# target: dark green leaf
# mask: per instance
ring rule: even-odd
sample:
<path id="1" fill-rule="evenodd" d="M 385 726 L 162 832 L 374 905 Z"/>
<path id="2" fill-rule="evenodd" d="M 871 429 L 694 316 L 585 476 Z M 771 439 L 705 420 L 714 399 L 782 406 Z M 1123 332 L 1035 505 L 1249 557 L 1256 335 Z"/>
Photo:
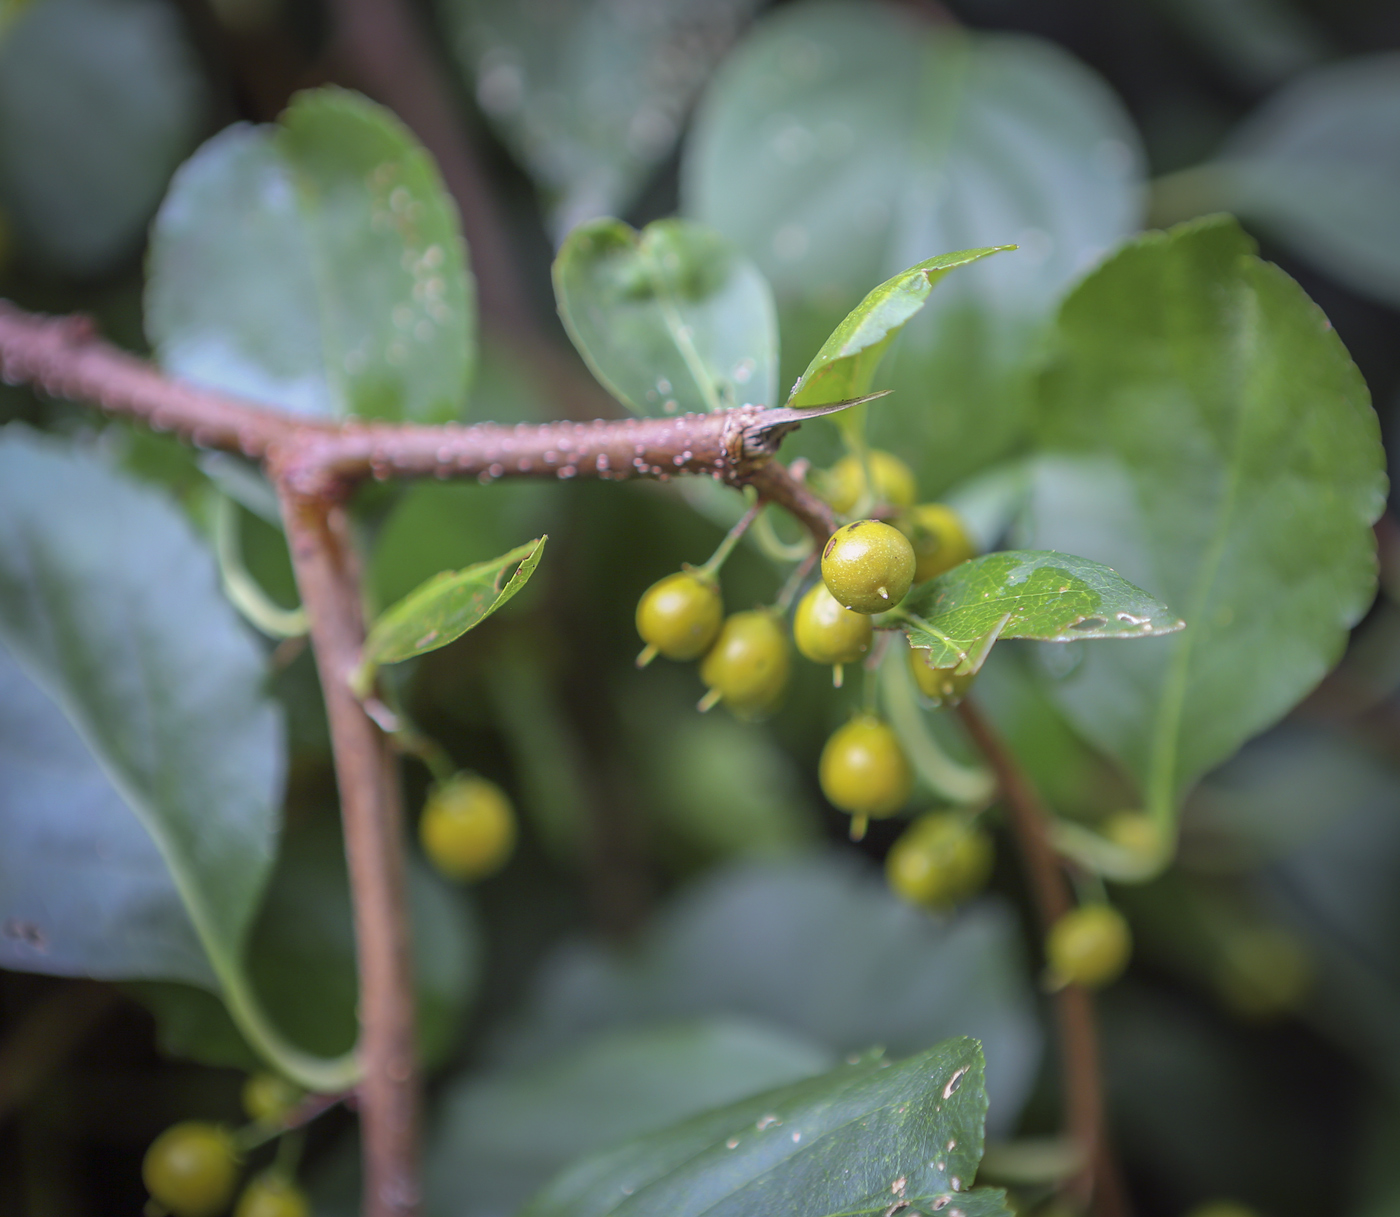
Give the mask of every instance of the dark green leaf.
<path id="1" fill-rule="evenodd" d="M 205 144 L 177 174 L 152 230 L 146 303 L 147 333 L 165 369 L 201 383 L 293 411 L 440 421 L 461 415 L 473 367 L 475 332 L 474 288 L 454 207 L 429 156 L 390 112 L 342 89 L 323 89 L 299 94 L 275 127 L 232 126 Z"/>
<path id="2" fill-rule="evenodd" d="M 981 1158 L 987 1104 L 981 1048 L 974 1039 L 954 1039 L 896 1065 L 871 1057 L 825 1075 L 714 1111 L 573 1165 L 528 1204 L 520 1217 L 661 1217 L 725 1217 L 785 1213 L 808 1217 L 875 1217 L 903 1200 L 915 1211 L 990 1217 L 1006 1215 L 1003 1192 L 984 1190 L 968 1192 Z"/>
<path id="3" fill-rule="evenodd" d="M 936 918 L 895 898 L 880 875 L 834 855 L 816 854 L 780 862 L 750 862 L 711 872 L 662 911 L 631 952 L 580 942 L 560 950 L 542 969 L 527 1013 L 501 1049 L 508 1060 L 537 1060 L 602 1029 L 721 1014 L 758 1019 L 845 1054 L 880 1043 L 896 1053 L 912 1052 L 952 1034 L 975 1033 L 989 1048 L 993 1121 L 1005 1132 L 1014 1126 L 1039 1064 L 1040 1038 L 1018 932 L 1007 908 L 992 899 L 978 903 L 951 919 Z"/>
<path id="4" fill-rule="evenodd" d="M 1142 785 L 1148 807 L 1166 823 L 1190 783 L 1288 710 L 1332 666 L 1375 591 L 1375 543 L 1370 526 L 1384 505 L 1385 483 L 1377 423 L 1364 382 L 1325 317 L 1285 274 L 1254 256 L 1254 245 L 1230 219 L 1215 219 L 1145 236 L 1119 253 L 1070 296 L 1058 322 L 1056 356 L 1042 383 L 1042 443 L 1049 454 L 1035 468 L 1026 534 L 1036 546 L 1079 552 L 1111 565 L 1166 599 L 1188 622 L 1182 634 L 1129 647 L 1090 647 L 1075 655 L 1042 648 L 1056 699 L 1080 731 L 1124 765 Z"/>
<path id="5" fill-rule="evenodd" d="M 205 983 L 234 968 L 273 861 L 284 756 L 280 716 L 262 687 L 266 672 L 260 651 L 220 594 L 214 563 L 178 509 L 155 492 L 114 474 L 97 460 L 13 427 L 0 435 L 0 640 L 8 652 L 6 713 L 34 715 L 11 723 L 3 738 L 28 742 L 7 753 L 0 830 L 17 835 L 0 852 L 16 870 L 4 884 L 3 922 L 34 926 L 34 935 L 0 940 L 6 966 L 112 978 L 156 977 Z"/>
<path id="6" fill-rule="evenodd" d="M 0 45 L 0 202 L 24 247 L 68 274 L 86 275 L 104 271 L 135 251 L 174 169 L 199 137 L 208 103 L 197 60 L 184 36 L 177 10 L 154 0 L 46 0 L 10 17 L 0 12 L 0 27 L 7 27 Z"/>
<path id="7" fill-rule="evenodd" d="M 824 1072 L 835 1064 L 832 1053 L 760 1024 L 726 1018 L 693 1023 L 669 1024 L 603 1034 L 546 1061 L 522 1068 L 468 1076 L 449 1088 L 428 1159 L 427 1186 L 430 1213 L 477 1217 L 514 1212 L 541 1184 L 577 1157 L 657 1130 L 701 1111 Z"/>
<path id="8" fill-rule="evenodd" d="M 476 100 L 546 198 L 556 243 L 580 222 L 626 211 L 651 173 L 671 152 L 695 93 L 755 7 L 755 0 L 662 0 L 626 8 L 601 0 L 581 0 L 545 7 L 504 0 L 439 0 L 438 7 L 451 36 L 450 43 L 464 72 L 475 81 Z"/>
<path id="9" fill-rule="evenodd" d="M 362 654 L 366 669 L 374 665 L 399 662 L 441 648 L 463 635 L 514 597 L 526 584 L 540 561 L 547 536 L 517 547 L 501 557 L 456 571 L 441 572 L 384 612 L 370 629 Z M 516 568 L 502 586 L 502 578 L 512 566 Z"/>
<path id="10" fill-rule="evenodd" d="M 937 251 L 1016 243 L 1020 251 L 963 270 L 940 289 L 896 346 L 881 380 L 897 392 L 874 416 L 873 439 L 915 463 L 926 491 L 940 490 L 1015 446 L 1030 419 L 1026 366 L 1037 330 L 1069 283 L 1141 222 L 1142 159 L 1132 121 L 1101 80 L 1057 47 L 1025 36 L 963 34 L 923 22 L 906 7 L 849 3 L 797 3 L 777 8 L 728 59 L 707 88 L 682 165 L 683 210 L 736 242 L 770 279 L 779 305 L 785 359 L 782 384 L 791 384 L 829 332 L 876 282 Z"/>
<path id="11" fill-rule="evenodd" d="M 1184 624 L 1164 605 L 1104 565 L 1058 552 L 1002 551 L 968 561 L 914 589 L 899 608 L 917 619 L 905 626 L 912 647 L 927 648 L 930 667 L 977 670 L 986 651 L 997 638 L 1022 638 L 1065 643 L 1085 639 L 1143 639 L 1180 630 Z"/>
<path id="12" fill-rule="evenodd" d="M 600 382 L 634 413 L 653 416 L 710 411 L 747 403 L 776 405 L 777 325 L 769 287 L 752 263 L 716 233 L 682 220 L 658 220 L 639 233 L 619 220 L 603 219 L 575 228 L 555 259 L 553 275 L 559 313 L 572 340 Z"/>
<path id="13" fill-rule="evenodd" d="M 1219 210 L 1236 211 L 1297 251 L 1318 269 L 1393 306 L 1400 304 L 1400 234 L 1394 219 L 1400 212 L 1400 53 L 1357 57 L 1315 69 L 1276 93 L 1231 136 L 1217 160 L 1164 179 L 1156 202 L 1179 217 Z"/>
<path id="14" fill-rule="evenodd" d="M 875 372 L 888 347 L 910 319 L 923 308 L 934 285 L 952 269 L 971 264 L 990 254 L 1016 248 L 1012 245 L 966 250 L 932 257 L 904 271 L 869 292 L 860 304 L 841 321 L 795 384 L 786 404 L 793 407 L 812 407 L 859 397 L 871 391 Z"/>

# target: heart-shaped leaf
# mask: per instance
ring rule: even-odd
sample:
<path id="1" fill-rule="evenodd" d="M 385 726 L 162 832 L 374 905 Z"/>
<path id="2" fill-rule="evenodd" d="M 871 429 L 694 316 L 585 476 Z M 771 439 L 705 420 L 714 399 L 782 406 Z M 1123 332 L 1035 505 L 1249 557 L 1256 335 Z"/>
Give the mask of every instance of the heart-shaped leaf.
<path id="1" fill-rule="evenodd" d="M 987 1102 L 982 1051 L 975 1039 L 949 1040 L 911 1059 L 891 1064 L 874 1053 L 825 1075 L 713 1111 L 574 1164 L 527 1204 L 520 1217 L 701 1217 L 746 1217 L 777 1213 L 799 1213 L 806 1217 L 834 1217 L 888 1212 L 892 1206 L 973 1217 L 1004 1217 L 1004 1193 L 987 1189 L 968 1191 L 981 1159 Z"/>
<path id="2" fill-rule="evenodd" d="M 1186 787 L 1291 708 L 1332 666 L 1375 593 L 1376 563 L 1372 524 L 1385 505 L 1386 482 L 1378 425 L 1364 381 L 1328 321 L 1291 278 L 1255 256 L 1253 241 L 1230 218 L 1216 218 L 1141 237 L 1083 282 L 1060 311 L 1053 359 L 1041 383 L 1041 456 L 1033 469 L 1025 539 L 1036 546 L 1085 553 L 1166 597 L 1188 622 L 1182 634 L 1129 647 L 1089 647 L 1076 656 L 1041 648 L 1053 695 L 1076 728 L 1139 780 L 1147 806 L 1169 827 Z"/>
<path id="3" fill-rule="evenodd" d="M 1147 638 L 1180 630 L 1185 625 L 1166 606 L 1100 563 L 1056 552 L 1002 551 L 968 561 L 915 588 L 898 610 L 914 619 L 904 624 L 912 647 L 928 649 L 927 663 L 932 667 L 975 671 L 997 638 L 1021 638 L 1057 642 L 1112 638 Z"/>
<path id="4" fill-rule="evenodd" d="M 600 382 L 635 414 L 652 416 L 711 411 L 743 404 L 776 405 L 778 346 L 776 316 L 768 284 L 753 264 L 721 235 L 685 220 L 658 220 L 639 233 L 618 220 L 602 219 L 578 227 L 567 237 L 554 263 L 554 285 L 560 315 L 574 343 Z"/>
<path id="5" fill-rule="evenodd" d="M 1012 246 L 987 247 L 934 256 L 898 274 L 869 292 L 861 303 L 846 316 L 827 339 L 795 385 L 787 403 L 791 407 L 813 407 L 856 398 L 870 392 L 875 372 L 888 348 L 907 322 L 923 308 L 934 286 L 951 270 L 977 261 L 990 254 L 1016 248 Z"/>
<path id="6" fill-rule="evenodd" d="M 364 646 L 361 670 L 355 681 L 358 688 L 367 688 L 375 666 L 386 663 L 396 663 L 436 650 L 453 642 L 511 600 L 528 582 L 542 557 L 547 535 L 514 549 L 501 557 L 456 571 L 443 572 L 429 580 L 383 613 L 370 629 Z M 509 568 L 517 567 L 503 586 L 502 578 Z"/>
<path id="7" fill-rule="evenodd" d="M 275 126 L 234 125 L 207 142 L 178 172 L 152 228 L 145 306 L 146 333 L 166 370 L 193 381 L 297 412 L 433 421 L 460 416 L 474 365 L 475 298 L 455 208 L 430 157 L 392 113 L 351 92 L 328 88 L 298 94 Z"/>
<path id="8" fill-rule="evenodd" d="M 260 1008 L 246 972 L 242 952 L 276 852 L 285 745 L 280 714 L 265 690 L 264 656 L 219 592 L 215 563 L 178 508 L 158 493 L 120 476 L 95 458 L 12 426 L 0 434 L 0 642 L 9 656 L 0 667 L 15 735 L 25 746 L 0 750 L 0 864 L 6 871 L 0 893 L 0 963 L 21 969 L 116 979 L 155 978 L 183 980 L 217 990 L 246 1038 L 289 1075 L 317 1088 L 336 1089 L 354 1083 L 354 1058 L 324 1061 L 289 1044 Z"/>

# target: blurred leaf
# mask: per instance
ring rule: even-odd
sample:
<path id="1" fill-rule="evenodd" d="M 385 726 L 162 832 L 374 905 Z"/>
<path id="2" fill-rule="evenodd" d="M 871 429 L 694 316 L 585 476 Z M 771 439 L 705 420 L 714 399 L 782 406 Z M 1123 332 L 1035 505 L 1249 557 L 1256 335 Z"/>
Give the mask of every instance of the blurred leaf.
<path id="1" fill-rule="evenodd" d="M 1090 647 L 1066 656 L 1040 648 L 1056 700 L 1079 730 L 1133 773 L 1157 817 L 1172 818 L 1186 787 L 1289 709 L 1333 664 L 1374 593 L 1375 543 L 1370 526 L 1383 507 L 1385 488 L 1378 428 L 1364 383 L 1329 324 L 1293 281 L 1253 255 L 1254 244 L 1229 219 L 1215 219 L 1140 238 L 1085 281 L 1067 301 L 1058 322 L 1056 355 L 1042 383 L 1042 442 L 1048 455 L 1036 464 L 1026 532 L 1029 545 L 1086 554 L 1164 597 L 1188 622 L 1182 634 L 1129 647 Z"/>
<path id="2" fill-rule="evenodd" d="M 327 88 L 298 94 L 275 127 L 232 126 L 210 140 L 179 171 L 153 225 L 146 296 L 146 333 L 166 370 L 202 384 L 298 412 L 437 421 L 461 415 L 474 363 L 475 293 L 455 209 L 428 154 L 389 111 L 345 90 Z"/>
<path id="3" fill-rule="evenodd" d="M 658 220 L 640 233 L 618 220 L 601 219 L 574 229 L 561 247 L 552 270 L 559 313 L 570 336 L 598 380 L 633 413 L 652 416 L 710 411 L 748 403 L 777 405 L 777 324 L 769 287 L 752 263 L 716 233 L 682 220 Z"/>
<path id="4" fill-rule="evenodd" d="M 793 407 L 812 407 L 859 397 L 871 391 L 874 375 L 888 347 L 910 319 L 923 308 L 934 285 L 951 270 L 1015 247 L 1001 246 L 939 255 L 921 262 L 870 291 L 833 331 L 794 386 L 786 404 Z"/>
<path id="5" fill-rule="evenodd" d="M 342 838 L 332 817 L 321 817 L 289 831 L 247 948 L 247 966 L 259 996 L 280 1027 L 304 1049 L 326 1055 L 344 1052 L 354 1045 L 357 1029 L 357 977 L 350 897 Z M 476 986 L 481 949 L 475 919 L 465 899 L 414 857 L 410 859 L 408 889 L 412 919 L 420 1057 L 428 1068 L 443 1061 L 453 1049 Z M 160 1045 L 165 1052 L 213 1065 L 247 1068 L 257 1060 L 220 1003 L 200 990 L 180 985 L 140 984 L 130 988 L 156 1015 Z"/>
<path id="6" fill-rule="evenodd" d="M 832 1053 L 758 1023 L 726 1019 L 662 1025 L 599 1035 L 548 1060 L 522 1068 L 467 1076 L 449 1086 L 427 1158 L 428 1211 L 460 1217 L 501 1217 L 515 1212 L 540 1185 L 574 1158 L 659 1129 L 700 1112 L 824 1072 L 835 1064 Z"/>
<path id="7" fill-rule="evenodd" d="M 1235 131 L 1216 162 L 1194 173 L 1202 210 L 1231 209 L 1254 221 L 1322 270 L 1358 291 L 1400 307 L 1400 236 L 1395 217 L 1400 214 L 1400 52 L 1357 57 L 1315 69 L 1272 96 Z"/>
<path id="8" fill-rule="evenodd" d="M 477 102 L 534 181 L 548 204 L 550 229 L 557 244 L 579 222 L 624 212 L 673 147 L 693 97 L 756 6 L 756 0 L 651 0 L 618 4 L 602 0 L 554 0 L 541 4 L 521 4 L 508 0 L 438 0 L 458 63 L 475 84 Z"/>
<path id="9" fill-rule="evenodd" d="M 953 1039 L 899 1064 L 870 1059 L 703 1115 L 574 1164 L 524 1208 L 520 1217 L 599 1217 L 620 1211 L 638 1216 L 694 1217 L 719 1211 L 734 1217 L 792 1211 L 796 1196 L 806 1217 L 847 1217 L 854 1213 L 878 1213 L 903 1200 L 915 1211 L 935 1211 L 957 1201 L 949 1211 L 972 1217 L 1007 1217 L 1003 1193 L 986 1189 L 963 1193 L 974 1177 L 981 1159 L 987 1102 L 981 1048 L 974 1039 Z"/>
<path id="10" fill-rule="evenodd" d="M 186 40 L 178 10 L 157 0 L 46 0 L 28 5 L 12 19 L 0 12 L 0 26 L 8 26 L 0 43 L 0 202 L 19 245 L 68 275 L 90 275 L 104 272 L 139 248 L 145 227 L 173 171 L 195 142 L 205 121 L 208 100 L 196 57 Z"/>
<path id="11" fill-rule="evenodd" d="M 837 856 L 815 855 L 785 862 L 751 862 L 712 872 L 661 911 L 630 954 L 579 941 L 560 950 L 541 970 L 527 1014 L 501 1046 L 506 1060 L 535 1060 L 609 1027 L 722 1014 L 754 1018 L 788 1029 L 843 1054 L 881 1043 L 895 1053 L 913 1052 L 952 1034 L 975 1033 L 989 1049 L 993 1122 L 1001 1129 L 1013 1128 L 1039 1065 L 1040 1037 L 1017 930 L 1008 909 L 988 899 L 949 919 L 938 919 L 892 896 L 878 874 Z"/>
<path id="12" fill-rule="evenodd" d="M 1023 435 L 1030 414 L 1026 369 L 1038 328 L 1070 282 L 1138 224 L 1142 205 L 1141 156 L 1133 123 L 1103 81 L 1057 47 L 1025 36 L 973 35 L 924 23 L 906 8 L 870 4 L 805 2 L 783 6 L 765 19 L 724 64 L 707 89 L 682 163 L 682 210 L 733 239 L 770 279 L 778 302 L 786 357 L 783 383 L 791 383 L 832 328 L 874 284 L 934 252 L 1016 243 L 1019 251 L 965 270 L 943 287 L 897 345 L 882 380 L 896 395 L 874 415 L 873 439 L 914 463 L 927 492 L 939 490 L 1008 451 Z"/>
<path id="13" fill-rule="evenodd" d="M 1166 606 L 1099 563 L 1057 552 L 1003 551 L 972 559 L 917 587 L 902 603 L 899 611 L 918 618 L 903 625 L 912 647 L 928 649 L 927 663 L 932 667 L 980 666 L 979 651 L 997 638 L 1022 638 L 1064 642 L 1086 639 L 1144 639 L 1180 630 L 1183 624 Z"/>
<path id="14" fill-rule="evenodd" d="M 1287 0 L 1157 0 L 1157 6 L 1212 53 L 1218 61 L 1231 69 L 1238 82 L 1255 89 L 1272 86 L 1328 57 L 1331 51 L 1324 36 L 1299 6 Z"/>
<path id="15" fill-rule="evenodd" d="M 540 537 L 497 558 L 459 570 L 441 572 L 384 612 L 371 626 L 363 650 L 363 664 L 366 671 L 379 664 L 397 663 L 440 648 L 456 640 L 512 599 L 532 576 L 541 558 L 547 537 Z M 510 567 L 516 568 L 502 585 L 502 578 Z"/>
<path id="16" fill-rule="evenodd" d="M 109 978 L 153 977 L 228 984 L 273 861 L 284 762 L 281 717 L 264 692 L 264 658 L 219 592 L 214 563 L 178 509 L 158 494 L 112 472 L 96 459 L 12 426 L 0 434 L 0 639 L 10 655 L 3 670 L 8 692 L 4 800 L 4 924 L 32 926 L 32 933 L 0 937 L 0 959 L 11 968 Z"/>

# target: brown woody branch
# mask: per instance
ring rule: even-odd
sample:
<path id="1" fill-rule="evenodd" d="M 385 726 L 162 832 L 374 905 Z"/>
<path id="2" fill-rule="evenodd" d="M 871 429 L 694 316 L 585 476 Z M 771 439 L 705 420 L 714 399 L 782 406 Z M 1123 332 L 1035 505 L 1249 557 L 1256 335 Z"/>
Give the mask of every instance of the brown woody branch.
<path id="1" fill-rule="evenodd" d="M 1123 1217 L 1129 1211 L 1105 1137 L 1103 1091 L 1095 1014 L 1091 993 L 1081 985 L 1068 985 L 1056 994 L 1065 1124 L 1070 1136 L 1084 1149 L 1085 1167 L 1067 1189 L 1079 1209 L 1092 1203 L 1100 1217 Z M 971 700 L 960 703 L 959 715 L 977 747 L 995 772 L 1022 859 L 1035 907 L 1043 932 L 1075 906 L 1072 891 L 1048 833 L 1049 814 L 1039 795 L 1000 736 Z"/>

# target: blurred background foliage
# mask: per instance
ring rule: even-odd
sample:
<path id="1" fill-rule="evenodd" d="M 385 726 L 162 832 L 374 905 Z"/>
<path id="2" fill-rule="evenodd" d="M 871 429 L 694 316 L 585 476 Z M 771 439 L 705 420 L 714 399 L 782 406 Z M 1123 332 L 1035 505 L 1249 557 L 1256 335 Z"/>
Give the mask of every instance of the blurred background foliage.
<path id="1" fill-rule="evenodd" d="M 332 367 L 324 272 L 346 258 L 380 260 L 385 302 L 417 275 L 390 238 L 336 246 L 372 216 L 327 185 L 313 217 L 286 211 L 286 181 L 327 172 L 298 132 L 348 119 L 332 105 L 268 127 L 296 89 L 330 81 L 375 91 L 343 44 L 349 6 L 302 0 L 0 0 L 0 294 L 30 309 L 89 312 L 112 339 L 183 374 L 298 409 L 436 419 L 548 420 L 573 408 L 488 307 L 488 265 L 509 260 L 535 323 L 565 352 L 548 285 L 552 252 L 577 222 L 615 214 L 637 225 L 677 213 L 715 228 L 772 283 L 781 338 L 780 387 L 791 384 L 829 329 L 876 283 L 931 253 L 1014 241 L 1022 248 L 951 275 L 889 357 L 871 435 L 914 465 L 924 498 L 947 495 L 991 545 L 1054 473 L 1016 462 L 1042 432 L 1033 394 L 1047 334 L 1066 291 L 1108 251 L 1143 228 L 1228 209 L 1324 310 L 1364 375 L 1388 440 L 1400 405 L 1400 13 L 1389 0 L 954 0 L 946 5 L 706 0 L 440 0 L 414 9 L 503 222 L 504 248 L 470 252 L 483 284 L 479 349 L 471 280 L 420 298 L 433 336 L 405 365 Z M 526 592 L 472 635 L 394 675 L 415 718 L 454 758 L 510 790 L 527 828 L 507 870 L 464 893 L 414 864 L 414 905 L 425 1052 L 431 1061 L 430 1213 L 504 1217 L 570 1157 L 756 1090 L 807 1076 L 876 1042 L 901 1055 L 962 1032 L 985 1042 L 993 1140 L 1054 1132 L 1058 1104 L 1030 913 L 1005 833 L 989 892 L 958 914 L 934 915 L 899 903 L 877 869 L 898 828 L 879 822 L 858 848 L 816 787 L 816 754 L 849 705 L 816 666 L 799 665 L 784 713 L 760 725 L 692 713 L 699 686 L 685 668 L 634 669 L 633 604 L 656 577 L 709 554 L 742 504 L 706 484 L 372 484 L 357 499 L 372 603 L 386 605 L 437 571 L 487 559 L 545 531 L 550 553 Z M 1185 801 L 1179 863 L 1149 885 L 1112 887 L 1139 943 L 1130 973 L 1101 999 L 1112 1134 L 1139 1212 L 1172 1216 L 1207 1198 L 1232 1197 L 1273 1215 L 1400 1213 L 1400 533 L 1381 519 L 1382 592 L 1337 668 L 1284 720 L 1206 776 Z M 116 989 L 31 975 L 10 943 L 0 987 L 0 1212 L 40 1215 L 136 1211 L 141 1152 L 160 1127 L 189 1115 L 233 1120 L 249 1047 L 203 987 L 207 963 L 182 939 L 157 964 L 78 969 L 131 981 Z M 353 1039 L 354 966 L 324 719 L 309 655 L 290 642 L 271 651 L 273 699 L 246 728 L 287 730 L 285 830 L 261 907 L 227 911 L 251 924 L 246 971 L 281 1027 L 304 1050 L 343 1052 Z M 276 513 L 248 468 L 19 388 L 0 386 L 0 419 L 60 435 L 184 509 L 153 524 L 202 549 L 214 540 L 217 490 L 235 500 L 246 566 L 283 606 L 296 600 Z M 1129 804 L 1131 780 L 1074 727 L 1030 643 L 996 649 L 977 690 L 1057 813 L 1091 825 Z M 353 1204 L 353 1122 L 340 1112 L 313 1128 L 308 1168 L 327 1214 Z M 25 730 L 54 732 L 18 671 L 0 666 L 0 774 Z M 730 609 L 771 600 L 773 568 L 747 543 L 724 570 Z M 375 135 L 414 191 L 433 176 L 387 121 Z M 812 423 L 784 448 L 827 465 L 840 451 L 835 427 Z M 202 238 L 208 209 L 224 209 L 246 258 Z M 51 831 L 77 850 L 94 821 L 54 815 Z M 0 878 L 17 884 L 19 850 L 40 846 L 9 831 Z M 55 464 L 51 512 L 83 528 Z M 428 775 L 406 764 L 410 808 L 420 805 Z M 247 336 L 242 348 L 207 341 L 223 325 Z M 188 746 L 209 756 L 239 740 L 203 737 Z M 451 216 L 419 217 L 450 246 Z M 102 793 L 64 803 L 99 817 Z"/>

